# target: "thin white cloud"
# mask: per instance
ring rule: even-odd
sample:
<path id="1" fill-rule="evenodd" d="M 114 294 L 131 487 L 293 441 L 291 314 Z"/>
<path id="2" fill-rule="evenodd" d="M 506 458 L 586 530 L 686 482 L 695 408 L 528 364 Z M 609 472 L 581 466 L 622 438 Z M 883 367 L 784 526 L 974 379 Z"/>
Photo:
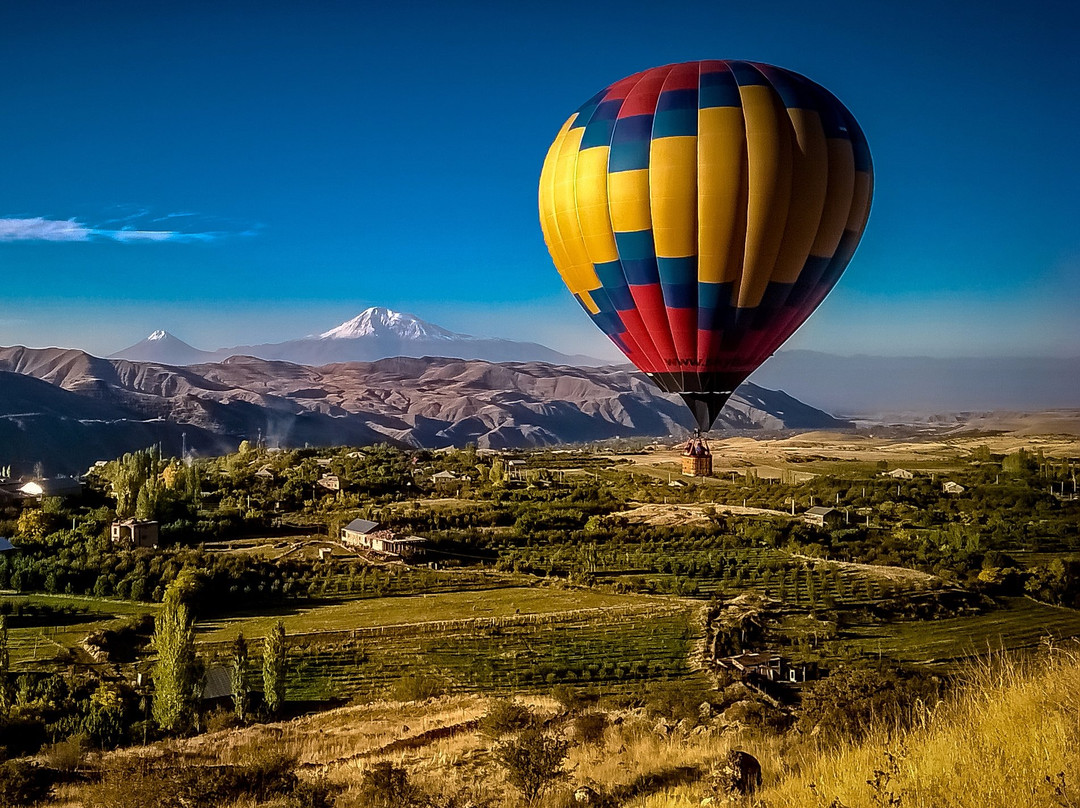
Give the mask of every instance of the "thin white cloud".
<path id="1" fill-rule="evenodd" d="M 25 241 L 47 241 L 60 242 L 87 241 L 90 237 L 90 229 L 73 220 L 50 220 L 39 217 L 32 218 L 0 218 L 0 242 Z"/>
<path id="2" fill-rule="evenodd" d="M 59 242 L 85 242 L 102 239 L 124 243 L 143 242 L 182 242 L 211 241 L 231 234 L 222 231 L 188 232 L 169 230 L 144 230 L 129 226 L 120 228 L 92 227 L 74 219 L 62 220 L 47 219 L 42 217 L 0 218 L 0 243 L 30 241 Z"/>

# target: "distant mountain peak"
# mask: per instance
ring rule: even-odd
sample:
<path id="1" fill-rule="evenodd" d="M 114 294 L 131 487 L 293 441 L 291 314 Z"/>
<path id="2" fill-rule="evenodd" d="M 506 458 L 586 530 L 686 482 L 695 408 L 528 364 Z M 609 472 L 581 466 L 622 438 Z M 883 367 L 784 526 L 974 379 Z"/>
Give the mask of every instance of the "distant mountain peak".
<path id="1" fill-rule="evenodd" d="M 368 337 L 393 337 L 416 340 L 425 339 L 461 339 L 466 337 L 422 320 L 410 314 L 397 312 L 385 307 L 370 307 L 355 317 L 330 330 L 319 335 L 319 339 L 354 339 Z"/>
<path id="2" fill-rule="evenodd" d="M 186 365 L 212 361 L 215 357 L 214 353 L 198 350 L 164 329 L 158 329 L 138 343 L 112 354 L 108 358 L 120 358 L 134 361 L 155 362 L 170 365 Z"/>

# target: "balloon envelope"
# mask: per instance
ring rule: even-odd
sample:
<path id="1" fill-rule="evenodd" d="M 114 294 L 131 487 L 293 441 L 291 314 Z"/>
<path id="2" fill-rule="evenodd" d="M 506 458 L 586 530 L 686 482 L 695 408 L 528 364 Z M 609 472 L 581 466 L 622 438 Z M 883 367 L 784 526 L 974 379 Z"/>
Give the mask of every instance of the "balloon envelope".
<path id="1" fill-rule="evenodd" d="M 703 432 L 709 428 L 733 390 L 803 323 L 834 285 L 851 258 L 867 220 L 872 192 L 872 164 L 866 141 L 853 116 L 831 93 L 797 73 L 764 64 L 736 61 L 699 61 L 653 68 L 616 82 L 591 98 L 566 121 L 549 150 L 541 174 L 539 191 L 540 225 L 557 270 L 576 299 L 629 360 L 667 392 L 682 394 Z"/>

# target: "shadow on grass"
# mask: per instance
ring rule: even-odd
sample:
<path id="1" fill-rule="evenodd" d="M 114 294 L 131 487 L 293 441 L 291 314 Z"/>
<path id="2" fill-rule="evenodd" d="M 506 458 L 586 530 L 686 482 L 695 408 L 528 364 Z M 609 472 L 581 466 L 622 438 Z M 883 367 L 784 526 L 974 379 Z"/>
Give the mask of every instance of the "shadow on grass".
<path id="1" fill-rule="evenodd" d="M 613 789 L 608 796 L 610 802 L 614 805 L 620 805 L 630 800 L 648 796 L 662 790 L 696 782 L 701 776 L 700 770 L 693 766 L 681 766 L 667 769 L 657 773 L 642 775 L 630 783 Z"/>

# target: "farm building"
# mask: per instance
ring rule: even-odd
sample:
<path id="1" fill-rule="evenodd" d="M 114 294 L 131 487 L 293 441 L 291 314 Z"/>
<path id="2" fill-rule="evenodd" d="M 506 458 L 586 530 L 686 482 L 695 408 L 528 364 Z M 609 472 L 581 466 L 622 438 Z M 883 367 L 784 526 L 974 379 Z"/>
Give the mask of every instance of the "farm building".
<path id="1" fill-rule="evenodd" d="M 273 480 L 275 476 L 268 465 L 263 465 L 254 475 L 255 477 L 261 479 Z"/>
<path id="2" fill-rule="evenodd" d="M 416 536 L 400 536 L 390 531 L 380 531 L 369 535 L 370 543 L 370 548 L 376 552 L 410 558 L 418 558 L 425 554 L 428 539 Z"/>
<path id="3" fill-rule="evenodd" d="M 389 530 L 379 530 L 379 523 L 368 520 L 355 519 L 341 531 L 341 538 L 344 543 L 354 547 L 392 555 L 413 558 L 424 555 L 427 539 L 415 536 L 401 536 Z"/>
<path id="4" fill-rule="evenodd" d="M 688 476 L 712 476 L 712 455 L 707 443 L 703 438 L 695 437 L 687 441 L 682 457 L 682 474 Z"/>
<path id="5" fill-rule="evenodd" d="M 468 480 L 457 475 L 449 471 L 444 470 L 432 475 L 431 480 L 436 490 L 442 492 L 457 491 L 467 484 Z"/>
<path id="6" fill-rule="evenodd" d="M 140 520 L 132 518 L 112 523 L 110 535 L 112 543 L 129 549 L 144 548 L 157 549 L 159 540 L 159 522 L 151 520 Z"/>
<path id="7" fill-rule="evenodd" d="M 915 475 L 912 471 L 900 468 L 891 471 L 885 472 L 885 475 L 895 479 L 909 480 L 914 479 Z"/>
<path id="8" fill-rule="evenodd" d="M 379 523 L 373 521 L 360 519 L 354 519 L 347 525 L 341 529 L 340 537 L 343 543 L 354 546 L 371 547 L 365 537 L 379 529 Z"/>
<path id="9" fill-rule="evenodd" d="M 318 485 L 328 490 L 337 492 L 341 490 L 341 484 L 340 479 L 337 475 L 329 474 L 324 474 L 317 482 Z"/>
<path id="10" fill-rule="evenodd" d="M 804 663 L 794 664 L 786 662 L 781 656 L 768 653 L 744 653 L 717 660 L 720 666 L 749 676 L 762 678 L 772 682 L 782 682 L 797 683 L 816 678 L 816 666 L 812 663 Z"/>
<path id="11" fill-rule="evenodd" d="M 950 494 L 961 494 L 966 490 L 965 487 L 952 481 L 948 481 L 943 484 L 943 492 Z"/>
<path id="12" fill-rule="evenodd" d="M 831 528 L 840 526 L 844 521 L 844 515 L 839 511 L 833 508 L 818 506 L 811 508 L 803 514 L 803 518 L 808 522 L 822 528 Z"/>

